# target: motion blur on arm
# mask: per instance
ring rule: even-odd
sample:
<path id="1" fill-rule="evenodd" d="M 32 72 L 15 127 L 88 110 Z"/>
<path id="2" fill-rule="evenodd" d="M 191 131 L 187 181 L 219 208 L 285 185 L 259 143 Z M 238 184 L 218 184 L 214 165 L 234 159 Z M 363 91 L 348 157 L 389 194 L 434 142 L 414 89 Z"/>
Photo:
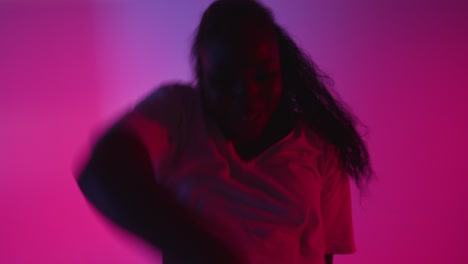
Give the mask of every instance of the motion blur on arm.
<path id="1" fill-rule="evenodd" d="M 239 263 L 232 254 L 198 225 L 196 217 L 179 205 L 174 197 L 160 186 L 154 179 L 152 163 L 145 147 L 139 139 L 129 131 L 119 126 L 113 126 L 97 143 L 88 162 L 80 172 L 77 180 L 79 187 L 89 202 L 102 214 L 118 226 L 136 235 L 156 248 L 160 249 L 163 253 L 179 259 L 183 263 L 220 263 L 221 260 L 225 263 Z"/>

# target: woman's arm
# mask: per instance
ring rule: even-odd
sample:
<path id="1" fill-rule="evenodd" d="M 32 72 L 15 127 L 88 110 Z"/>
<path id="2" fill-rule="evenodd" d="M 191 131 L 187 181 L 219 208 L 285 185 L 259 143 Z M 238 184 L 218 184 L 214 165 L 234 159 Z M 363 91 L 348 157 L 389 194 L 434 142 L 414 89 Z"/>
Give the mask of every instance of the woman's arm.
<path id="1" fill-rule="evenodd" d="M 153 173 L 150 159 L 143 145 L 131 134 L 121 129 L 114 128 L 101 139 L 95 147 L 90 159 L 79 175 L 78 184 L 84 195 L 97 210 L 113 222 L 145 239 L 154 246 L 161 248 L 169 246 L 171 239 L 178 236 L 177 230 L 170 231 L 168 224 L 173 224 L 176 219 L 182 223 L 184 217 L 175 217 L 177 213 L 175 205 L 170 205 L 172 202 L 159 185 L 153 179 Z"/>
<path id="2" fill-rule="evenodd" d="M 201 228 L 197 223 L 195 216 L 180 206 L 174 197 L 160 186 L 154 179 L 152 164 L 144 146 L 139 140 L 130 133 L 124 130 L 115 128 L 98 142 L 89 161 L 79 175 L 78 184 L 84 195 L 95 208 L 114 223 L 142 238 L 152 245 L 166 252 L 188 259 L 193 263 L 197 263 L 196 258 L 200 258 L 201 262 L 216 263 L 208 259 L 216 259 L 224 262 L 234 258 L 222 245 Z M 215 251 L 218 255 L 214 254 L 212 247 L 216 247 Z"/>

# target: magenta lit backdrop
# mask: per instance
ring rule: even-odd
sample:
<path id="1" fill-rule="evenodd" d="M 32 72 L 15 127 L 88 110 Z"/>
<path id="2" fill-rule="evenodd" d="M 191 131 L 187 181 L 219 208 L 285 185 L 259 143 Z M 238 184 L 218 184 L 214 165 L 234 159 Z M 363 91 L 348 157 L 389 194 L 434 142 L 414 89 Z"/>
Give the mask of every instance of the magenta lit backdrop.
<path id="1" fill-rule="evenodd" d="M 73 179 L 72 171 L 89 147 L 90 135 L 163 81 L 191 79 L 188 55 L 191 36 L 203 10 L 212 1 L 204 0 L 162 0 L 156 1 L 92 0 L 0 0 L 0 263 L 22 264 L 27 263 L 160 263 L 160 253 L 150 249 L 140 241 L 112 227 L 92 211 L 81 195 Z M 413 264 L 468 263 L 468 193 L 468 165 L 466 154 L 468 147 L 468 108 L 465 103 L 468 93 L 468 1 L 421 1 L 409 0 L 380 1 L 348 0 L 324 1 L 264 0 L 274 11 L 278 20 L 323 69 L 335 80 L 335 89 L 369 128 L 368 142 L 378 179 L 371 186 L 369 195 L 360 200 L 357 191 L 353 189 L 354 223 L 358 250 L 356 254 L 336 257 L 335 263 Z"/>

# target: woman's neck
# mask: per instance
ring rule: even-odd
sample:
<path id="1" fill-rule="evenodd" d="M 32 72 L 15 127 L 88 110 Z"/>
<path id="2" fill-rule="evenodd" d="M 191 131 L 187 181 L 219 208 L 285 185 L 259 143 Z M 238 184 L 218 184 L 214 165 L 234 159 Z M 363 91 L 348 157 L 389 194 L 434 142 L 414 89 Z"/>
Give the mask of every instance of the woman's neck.
<path id="1" fill-rule="evenodd" d="M 264 130 L 258 138 L 250 142 L 232 142 L 234 147 L 238 153 L 243 159 L 248 160 L 252 159 L 260 154 L 268 148 L 284 138 L 292 132 L 296 126 L 296 121 L 292 112 L 283 106 L 279 106 L 277 110 L 273 114 L 270 120 L 267 124 Z"/>

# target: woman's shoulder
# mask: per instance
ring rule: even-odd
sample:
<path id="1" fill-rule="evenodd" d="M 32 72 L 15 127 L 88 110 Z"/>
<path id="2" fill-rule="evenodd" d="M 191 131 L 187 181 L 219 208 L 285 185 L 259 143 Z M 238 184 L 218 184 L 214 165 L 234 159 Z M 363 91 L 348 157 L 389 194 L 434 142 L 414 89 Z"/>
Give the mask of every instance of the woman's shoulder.
<path id="1" fill-rule="evenodd" d="M 308 144 L 309 145 L 315 149 L 322 150 L 324 150 L 327 146 L 327 144 L 323 137 L 319 134 L 317 130 L 312 127 L 306 120 L 302 119 L 298 119 L 297 124 L 297 129 L 299 129 L 300 133 L 305 140 Z"/>
<path id="2" fill-rule="evenodd" d="M 153 93 L 163 93 L 168 95 L 179 96 L 192 96 L 196 93 L 196 89 L 192 85 L 188 83 L 178 82 L 165 82 L 167 83 L 163 83 L 156 87 L 156 88 Z"/>
<path id="3" fill-rule="evenodd" d="M 337 147 L 333 144 L 328 141 L 315 129 L 311 125 L 304 121 L 298 122 L 298 127 L 300 128 L 301 134 L 308 147 L 309 150 L 314 152 L 314 156 L 316 160 L 319 171 L 324 174 L 331 164 L 334 164 L 339 158 L 339 151 Z"/>
<path id="4" fill-rule="evenodd" d="M 197 90 L 188 84 L 177 82 L 173 82 L 171 83 L 165 83 L 160 85 L 153 89 L 138 102 L 135 107 L 135 110 L 139 113 L 149 117 L 155 114 L 175 114 L 183 112 L 193 101 L 197 94 Z"/>

